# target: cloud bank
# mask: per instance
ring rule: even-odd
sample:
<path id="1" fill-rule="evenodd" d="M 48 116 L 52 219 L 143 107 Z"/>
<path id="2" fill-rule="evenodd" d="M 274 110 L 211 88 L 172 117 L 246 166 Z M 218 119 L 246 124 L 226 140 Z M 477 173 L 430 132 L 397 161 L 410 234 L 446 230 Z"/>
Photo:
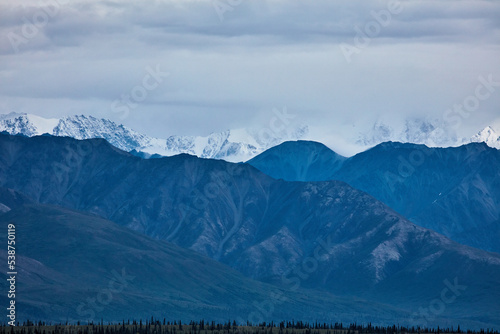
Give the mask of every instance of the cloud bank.
<path id="1" fill-rule="evenodd" d="M 284 107 L 315 129 L 313 137 L 333 145 L 345 145 L 344 139 L 360 132 L 380 120 L 396 124 L 409 117 L 421 116 L 441 119 L 446 111 L 473 94 L 480 77 L 492 76 L 495 82 L 500 82 L 500 3 L 493 1 L 307 1 L 303 0 L 109 1 L 86 1 L 47 0 L 40 1 L 1 1 L 0 9 L 0 112 L 28 112 L 50 117 L 84 113 L 111 119 L 148 134 L 161 137 L 172 134 L 201 134 L 248 126 L 265 126 L 271 117 L 273 108 Z M 462 135 L 469 135 L 500 118 L 500 86 L 475 109 L 457 130 Z M 150 70 L 157 73 L 156 81 Z"/>

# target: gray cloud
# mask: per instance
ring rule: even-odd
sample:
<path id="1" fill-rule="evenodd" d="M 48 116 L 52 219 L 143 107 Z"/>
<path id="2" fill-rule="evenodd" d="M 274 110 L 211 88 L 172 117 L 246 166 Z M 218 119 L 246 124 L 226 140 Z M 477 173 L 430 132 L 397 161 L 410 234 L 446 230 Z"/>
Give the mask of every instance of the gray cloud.
<path id="1" fill-rule="evenodd" d="M 224 21 L 220 22 L 213 5 L 215 1 L 225 2 L 224 0 L 204 1 L 168 1 L 145 5 L 143 2 L 131 1 L 116 3 L 108 1 L 98 2 L 82 2 L 60 5 L 55 16 L 41 30 L 53 46 L 81 44 L 88 40 L 114 38 L 118 35 L 125 35 L 131 40 L 154 43 L 161 37 L 165 42 L 172 41 L 175 47 L 176 38 L 183 37 L 185 45 L 240 43 L 235 40 L 224 40 L 248 36 L 256 36 L 259 43 L 301 43 L 350 42 L 354 34 L 353 26 L 363 28 L 366 23 L 373 20 L 372 11 L 377 12 L 385 9 L 390 1 L 330 1 L 322 0 L 311 2 L 299 0 L 277 1 L 245 1 L 224 14 Z M 490 1 L 443 1 L 401 1 L 402 13 L 393 16 L 390 25 L 374 38 L 393 39 L 405 43 L 407 38 L 439 38 L 443 41 L 454 42 L 458 40 L 488 39 L 492 43 L 498 43 L 497 36 L 487 29 L 499 29 L 500 6 Z M 3 33 L 20 30 L 25 18 L 33 22 L 33 17 L 44 7 L 34 6 L 21 7 L 17 4 L 0 4 Z M 169 49 L 173 45 L 165 44 L 160 48 Z"/>
<path id="2" fill-rule="evenodd" d="M 347 62 L 340 47 L 341 43 L 355 46 L 356 27 L 362 30 L 375 21 L 372 13 L 387 9 L 389 1 L 363 1 L 243 0 L 224 14 L 221 22 L 213 1 L 229 4 L 226 0 L 173 1 L 72 1 L 54 8 L 54 15 L 38 26 L 38 32 L 29 38 L 23 37 L 26 21 L 32 22 L 47 12 L 35 2 L 21 6 L 16 1 L 2 1 L 0 8 L 0 112 L 20 111 L 56 116 L 72 113 L 84 113 L 113 119 L 144 132 L 159 136 L 168 133 L 204 134 L 232 127 L 240 127 L 265 119 L 274 107 L 286 106 L 305 122 L 323 127 L 325 138 L 344 134 L 348 135 L 380 117 L 396 119 L 417 115 L 441 117 L 445 110 L 460 102 L 474 90 L 478 76 L 492 74 L 500 82 L 500 3 L 493 1 L 402 1 L 403 11 L 391 16 L 390 22 L 371 37 L 369 45 L 362 48 Z M 142 84 L 148 68 L 158 66 L 171 74 L 124 118 L 113 110 L 112 103 Z M 467 135 L 499 117 L 500 89 L 459 129 Z M 24 38 L 16 51 L 11 42 L 13 34 Z"/>

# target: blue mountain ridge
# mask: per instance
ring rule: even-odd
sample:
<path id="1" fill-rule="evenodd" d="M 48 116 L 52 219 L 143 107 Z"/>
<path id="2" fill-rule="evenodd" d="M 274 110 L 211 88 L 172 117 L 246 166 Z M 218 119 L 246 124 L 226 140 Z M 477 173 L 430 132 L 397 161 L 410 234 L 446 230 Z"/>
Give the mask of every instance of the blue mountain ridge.
<path id="1" fill-rule="evenodd" d="M 247 163 L 277 179 L 292 181 L 340 180 L 377 198 L 416 224 L 436 231 L 460 243 L 490 251 L 500 252 L 500 163 L 500 151 L 489 147 L 483 143 L 473 143 L 454 148 L 430 148 L 424 145 L 389 142 L 378 145 L 373 148 L 342 161 L 342 164 L 326 162 L 314 165 L 314 172 L 318 177 L 299 177 L 298 170 L 310 169 L 308 157 L 316 155 L 316 149 L 321 149 L 327 155 L 333 155 L 320 143 L 288 142 L 264 152 Z M 295 160 L 295 165 L 285 162 L 283 147 L 303 158 Z"/>

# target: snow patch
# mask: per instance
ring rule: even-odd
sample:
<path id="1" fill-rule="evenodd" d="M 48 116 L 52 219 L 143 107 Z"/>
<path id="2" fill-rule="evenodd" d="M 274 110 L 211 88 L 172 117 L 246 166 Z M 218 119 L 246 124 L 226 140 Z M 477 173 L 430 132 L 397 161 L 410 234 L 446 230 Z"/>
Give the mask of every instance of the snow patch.
<path id="1" fill-rule="evenodd" d="M 5 213 L 11 211 L 11 208 L 10 208 L 2 203 L 0 203 L 0 211 L 1 213 Z"/>
<path id="2" fill-rule="evenodd" d="M 375 276 L 377 282 L 383 279 L 384 275 L 383 271 L 388 262 L 393 261 L 400 261 L 401 255 L 396 244 L 391 241 L 385 241 L 374 249 L 371 254 L 373 257 L 373 266 L 375 270 Z"/>
<path id="3" fill-rule="evenodd" d="M 406 245 L 409 239 L 409 234 L 415 231 L 415 225 L 400 221 L 389 228 L 386 233 L 391 239 L 385 241 L 376 247 L 371 253 L 372 257 L 372 265 L 375 271 L 375 276 L 377 282 L 384 278 L 384 270 L 387 264 L 392 261 L 399 261 L 402 257 L 401 253 L 404 253 L 406 249 Z"/>
<path id="4" fill-rule="evenodd" d="M 58 124 L 59 123 L 59 119 L 48 119 L 32 114 L 27 114 L 27 118 L 34 126 L 37 129 L 37 133 L 40 135 L 45 133 L 52 134 L 54 129 Z"/>

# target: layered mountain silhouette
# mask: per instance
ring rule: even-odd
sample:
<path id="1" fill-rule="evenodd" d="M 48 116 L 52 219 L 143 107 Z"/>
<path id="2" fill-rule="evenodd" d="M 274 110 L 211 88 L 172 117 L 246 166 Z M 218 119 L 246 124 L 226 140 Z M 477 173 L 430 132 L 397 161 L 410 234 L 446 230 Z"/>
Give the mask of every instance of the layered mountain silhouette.
<path id="1" fill-rule="evenodd" d="M 30 138 L 0 135 L 0 185 L 21 192 L 35 202 L 61 206 L 99 216 L 156 239 L 168 241 L 219 261 L 239 271 L 247 277 L 273 284 L 281 289 L 296 291 L 303 289 L 350 298 L 358 298 L 395 307 L 411 317 L 406 321 L 451 321 L 458 319 L 473 325 L 497 324 L 500 305 L 500 255 L 460 245 L 437 233 L 415 225 L 373 197 L 341 181 L 309 182 L 290 182 L 274 179 L 247 164 L 233 164 L 222 161 L 202 159 L 187 155 L 145 160 L 122 151 L 99 139 L 80 141 L 73 139 L 47 136 Z M 456 295 L 446 295 L 447 300 L 454 300 L 436 314 L 424 316 L 421 311 L 442 297 L 445 289 L 449 292 L 455 289 Z M 292 303 L 297 309 L 310 307 L 306 301 Z M 326 161 L 343 161 L 341 157 L 332 154 Z M 320 320 L 329 316 L 325 313 L 317 316 Z M 349 163 L 349 159 L 343 162 L 340 171 Z"/>
<path id="2" fill-rule="evenodd" d="M 265 152 L 248 162 L 248 163 L 274 178 L 292 181 L 341 180 L 372 195 L 415 223 L 443 234 L 461 243 L 486 250 L 500 252 L 500 166 L 500 151 L 490 147 L 483 143 L 474 143 L 454 148 L 431 148 L 421 145 L 387 142 L 345 160 L 341 163 L 317 160 L 311 164 L 310 159 L 314 160 L 317 150 L 328 151 L 322 144 L 310 142 L 287 142 Z M 286 157 L 294 153 L 283 153 L 284 148 L 289 152 L 298 152 L 303 158 L 297 160 L 296 164 L 287 162 Z M 300 174 L 302 170 L 311 168 L 315 171 L 306 175 Z M 331 152 L 322 154 L 325 156 L 335 154 Z"/>

